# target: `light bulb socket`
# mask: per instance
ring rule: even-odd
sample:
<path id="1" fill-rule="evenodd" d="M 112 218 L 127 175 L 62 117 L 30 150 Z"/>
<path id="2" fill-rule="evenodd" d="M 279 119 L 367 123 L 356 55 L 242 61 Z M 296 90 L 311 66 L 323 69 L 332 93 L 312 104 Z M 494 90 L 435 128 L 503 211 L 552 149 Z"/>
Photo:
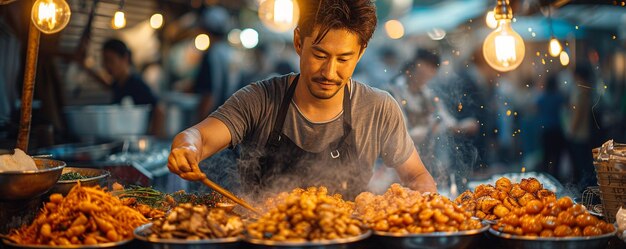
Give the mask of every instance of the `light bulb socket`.
<path id="1" fill-rule="evenodd" d="M 497 0 L 497 4 L 495 8 L 494 9 L 494 16 L 496 20 L 511 20 L 513 17 L 513 12 L 511 6 L 510 8 L 509 0 Z"/>

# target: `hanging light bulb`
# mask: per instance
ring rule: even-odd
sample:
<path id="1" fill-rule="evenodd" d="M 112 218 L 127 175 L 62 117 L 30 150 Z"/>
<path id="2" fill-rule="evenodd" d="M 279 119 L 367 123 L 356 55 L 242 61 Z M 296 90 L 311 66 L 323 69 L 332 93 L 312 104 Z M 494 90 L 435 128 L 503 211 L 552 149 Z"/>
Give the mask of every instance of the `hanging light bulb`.
<path id="1" fill-rule="evenodd" d="M 495 13 L 492 9 L 492 11 L 487 12 L 486 17 L 486 24 L 489 28 L 493 29 L 497 27 L 498 23 L 496 19 L 495 18 Z"/>
<path id="2" fill-rule="evenodd" d="M 570 63 L 570 59 L 568 53 L 564 50 L 560 52 L 560 56 L 559 57 L 561 65 L 566 66 Z"/>
<path id="3" fill-rule="evenodd" d="M 31 13 L 31 19 L 36 28 L 45 34 L 49 34 L 56 33 L 60 31 L 68 25 L 70 19 L 71 13 L 69 5 L 63 0 L 37 0 L 34 4 Z"/>
<path id="4" fill-rule="evenodd" d="M 513 70 L 519 66 L 523 60 L 525 53 L 525 48 L 523 40 L 519 34 L 513 30 L 511 26 L 512 10 L 509 5 L 509 0 L 498 0 L 498 4 L 494 10 L 495 17 L 498 24 L 497 28 L 486 37 L 483 46 L 483 54 L 486 61 L 491 67 L 498 71 L 504 72 Z"/>
<path id="5" fill-rule="evenodd" d="M 384 26 L 387 34 L 391 39 L 399 39 L 403 37 L 404 35 L 404 29 L 403 25 L 400 21 L 391 19 L 393 20 L 391 20 L 387 21 Z"/>
<path id="6" fill-rule="evenodd" d="M 277 32 L 284 32 L 294 28 L 297 23 L 299 16 L 299 10 L 298 6 L 296 2 L 292 0 L 264 0 L 260 3 L 258 11 L 258 15 L 263 24 L 271 30 Z"/>
<path id="7" fill-rule="evenodd" d="M 210 37 L 206 34 L 200 34 L 198 35 L 197 35 L 194 41 L 194 44 L 197 49 L 201 51 L 205 51 L 209 48 L 210 44 Z"/>
<path id="8" fill-rule="evenodd" d="M 119 10 L 120 11 L 116 11 L 111 22 L 112 28 L 115 29 L 120 29 L 125 27 L 126 26 L 126 22 L 125 15 L 123 11 Z"/>
<path id="9" fill-rule="evenodd" d="M 163 15 L 159 13 L 155 13 L 157 14 L 153 14 L 150 19 L 150 26 L 154 29 L 158 29 L 162 27 L 163 23 Z"/>
<path id="10" fill-rule="evenodd" d="M 559 41 L 554 36 L 550 39 L 549 44 L 549 53 L 552 57 L 556 57 L 559 56 L 562 50 L 562 47 Z"/>

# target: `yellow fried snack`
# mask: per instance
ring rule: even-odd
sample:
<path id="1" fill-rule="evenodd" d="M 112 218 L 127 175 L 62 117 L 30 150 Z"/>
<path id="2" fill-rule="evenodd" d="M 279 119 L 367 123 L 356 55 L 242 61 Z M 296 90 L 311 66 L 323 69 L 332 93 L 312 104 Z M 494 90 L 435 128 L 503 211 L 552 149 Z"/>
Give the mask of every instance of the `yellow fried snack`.
<path id="1" fill-rule="evenodd" d="M 98 187 L 82 187 L 79 182 L 65 197 L 59 194 L 52 194 L 50 198 L 32 224 L 11 231 L 9 236 L 20 244 L 57 246 L 62 245 L 92 245 L 102 243 L 119 241 L 132 238 L 134 229 L 138 226 L 148 222 L 146 218 L 136 210 L 122 204 L 118 198 L 104 191 Z"/>
<path id="2" fill-rule="evenodd" d="M 493 220 L 498 219 L 503 217 L 517 208 L 522 207 L 535 200 L 539 200 L 545 202 L 556 200 L 556 196 L 554 192 L 543 188 L 543 186 L 537 179 L 533 178 L 522 179 L 520 183 L 512 183 L 507 177 L 502 177 L 496 181 L 496 187 L 488 184 L 482 184 L 476 187 L 474 192 L 467 190 L 456 198 L 455 202 L 463 207 L 464 210 L 469 211 L 476 217 L 482 219 Z"/>
<path id="3" fill-rule="evenodd" d="M 581 204 L 572 204 L 570 197 L 564 197 L 557 200 L 551 199 L 547 199 L 547 201 L 531 200 L 524 207 L 517 208 L 508 213 L 499 220 L 497 224 L 492 225 L 493 229 L 506 233 L 520 236 L 543 237 L 567 237 L 596 236 L 614 232 L 614 226 L 598 219 L 594 216 L 588 213 Z"/>
<path id="4" fill-rule="evenodd" d="M 281 193 L 277 197 L 266 201 L 269 211 L 262 216 L 255 222 L 248 225 L 247 230 L 249 236 L 256 239 L 297 242 L 331 240 L 335 239 L 352 237 L 360 235 L 367 229 L 360 220 L 353 218 L 354 203 L 344 201 L 340 194 L 330 195 L 325 187 L 310 187 L 305 190 L 298 188 L 293 190 L 289 193 Z"/>
<path id="5" fill-rule="evenodd" d="M 357 212 L 368 225 L 375 231 L 405 234 L 414 233 L 451 232 L 466 230 L 478 229 L 482 226 L 478 220 L 471 219 L 471 213 L 467 212 L 447 198 L 437 194 L 422 195 L 421 193 L 403 187 L 398 184 L 394 184 L 382 195 L 374 195 L 368 192 L 360 194 L 356 199 L 356 208 Z"/>

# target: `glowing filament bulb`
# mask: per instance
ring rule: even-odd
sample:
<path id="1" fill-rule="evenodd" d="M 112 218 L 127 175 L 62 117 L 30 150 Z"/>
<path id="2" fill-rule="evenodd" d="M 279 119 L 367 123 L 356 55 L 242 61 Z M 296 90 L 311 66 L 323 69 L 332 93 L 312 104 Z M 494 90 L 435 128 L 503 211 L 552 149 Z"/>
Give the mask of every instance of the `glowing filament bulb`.
<path id="1" fill-rule="evenodd" d="M 293 21 L 293 13 L 294 5 L 292 1 L 293 0 L 275 0 L 274 7 L 274 22 L 279 23 L 291 24 Z"/>
<path id="2" fill-rule="evenodd" d="M 116 11 L 112 20 L 112 25 L 113 29 L 120 29 L 125 27 L 126 25 L 126 21 L 124 12 L 120 11 Z"/>
<path id="3" fill-rule="evenodd" d="M 552 57 L 556 57 L 559 56 L 562 50 L 562 47 L 559 41 L 554 37 L 552 37 L 549 43 L 549 53 Z"/>
<path id="4" fill-rule="evenodd" d="M 42 32 L 46 34 L 50 34 L 58 32 L 68 25 L 71 15 L 71 11 L 68 4 L 63 0 L 37 0 L 34 4 L 31 13 L 31 19 L 36 28 Z"/>
<path id="5" fill-rule="evenodd" d="M 511 20 L 507 19 L 498 20 L 498 27 L 486 37 L 483 46 L 483 54 L 488 64 L 495 69 L 502 72 L 510 71 L 518 67 L 523 60 L 525 52 L 525 48 L 523 40 L 520 35 L 511 28 Z"/>

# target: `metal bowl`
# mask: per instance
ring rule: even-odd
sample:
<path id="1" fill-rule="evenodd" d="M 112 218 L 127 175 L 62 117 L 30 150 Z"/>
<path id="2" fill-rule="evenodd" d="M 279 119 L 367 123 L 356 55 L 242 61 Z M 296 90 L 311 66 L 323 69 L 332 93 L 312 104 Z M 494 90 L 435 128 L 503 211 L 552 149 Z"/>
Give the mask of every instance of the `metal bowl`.
<path id="1" fill-rule="evenodd" d="M 517 249 L 550 249 L 554 248 L 563 249 L 601 249 L 606 248 L 608 241 L 615 236 L 615 232 L 601 235 L 600 236 L 584 237 L 558 237 L 551 238 L 541 237 L 519 236 L 503 233 L 490 228 L 488 233 L 489 237 L 494 239 L 498 244 L 498 248 Z"/>
<path id="2" fill-rule="evenodd" d="M 116 242 L 103 243 L 94 245 L 73 245 L 61 246 L 39 245 L 28 245 L 16 244 L 8 240 L 4 239 L 2 241 L 7 249 L 13 248 L 18 249 L 90 249 L 113 248 L 121 248 L 133 239 L 124 240 Z"/>
<path id="3" fill-rule="evenodd" d="M 455 232 L 441 232 L 417 234 L 402 234 L 383 232 L 374 231 L 374 241 L 382 248 L 415 249 L 413 248 L 426 249 L 455 249 L 474 248 L 482 237 L 484 239 L 484 233 L 489 227 L 486 223 L 484 226 L 479 229 Z"/>
<path id="4" fill-rule="evenodd" d="M 79 173 L 87 178 L 72 180 L 59 180 L 50 191 L 50 193 L 59 193 L 66 196 L 73 187 L 80 181 L 82 186 L 106 186 L 108 177 L 110 177 L 110 173 L 106 170 L 89 168 L 85 168 L 65 167 L 62 172 L 62 174 L 73 172 Z"/>
<path id="5" fill-rule="evenodd" d="M 9 201 L 30 199 L 42 195 L 51 189 L 60 177 L 62 170 L 66 165 L 65 162 L 56 160 L 37 158 L 33 158 L 39 170 L 19 171 L 0 171 L 0 200 Z"/>
<path id="6" fill-rule="evenodd" d="M 365 240 L 372 234 L 370 230 L 358 236 L 347 238 L 338 239 L 332 240 L 316 241 L 298 242 L 285 242 L 266 240 L 247 238 L 244 240 L 247 244 L 245 248 L 260 248 L 264 249 L 277 248 L 284 248 L 297 249 L 301 248 L 314 249 L 312 248 L 335 249 L 360 248 L 358 245 L 359 242 Z"/>
<path id="7" fill-rule="evenodd" d="M 239 248 L 239 237 L 233 237 L 218 239 L 196 240 L 170 239 L 161 239 L 149 238 L 151 231 L 152 222 L 138 227 L 134 230 L 134 237 L 147 247 L 145 248 L 160 249 L 222 249 Z"/>

